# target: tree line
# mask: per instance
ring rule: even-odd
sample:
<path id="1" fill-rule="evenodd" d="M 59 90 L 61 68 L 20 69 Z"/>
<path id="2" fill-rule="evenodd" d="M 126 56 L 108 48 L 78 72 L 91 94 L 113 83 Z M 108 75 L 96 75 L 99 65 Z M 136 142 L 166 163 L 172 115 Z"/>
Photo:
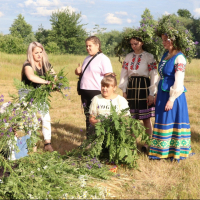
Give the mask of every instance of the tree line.
<path id="1" fill-rule="evenodd" d="M 31 25 L 26 22 L 24 17 L 20 13 L 17 17 L 9 29 L 10 33 L 6 35 L 0 34 L 0 52 L 3 52 L 15 54 L 25 54 L 29 43 L 33 41 L 37 41 L 43 44 L 47 53 L 60 54 L 74 54 L 83 55 L 87 54 L 85 47 L 85 39 L 92 34 L 88 33 L 83 26 L 87 25 L 81 23 L 81 13 L 72 12 L 67 9 L 63 10 L 59 10 L 50 16 L 51 30 L 46 29 L 41 25 L 39 26 L 37 31 L 33 32 Z M 106 55 L 111 56 L 115 56 L 115 52 L 114 49 L 118 43 L 120 43 L 124 34 L 129 31 L 137 27 L 124 27 L 123 31 L 118 31 L 114 30 L 107 32 L 105 28 L 101 28 L 99 25 L 95 25 L 93 31 L 96 36 L 100 38 L 102 45 L 102 50 Z M 180 23 L 183 27 L 183 31 L 187 30 L 191 31 L 193 35 L 194 41 L 200 40 L 200 18 L 194 18 L 191 14 L 187 9 L 179 9 L 176 14 L 172 14 L 174 23 Z M 149 9 L 146 8 L 141 16 L 140 26 L 149 26 L 156 25 L 161 19 L 155 20 L 151 14 Z M 197 57 L 200 58 L 200 48 L 198 45 L 197 50 Z"/>

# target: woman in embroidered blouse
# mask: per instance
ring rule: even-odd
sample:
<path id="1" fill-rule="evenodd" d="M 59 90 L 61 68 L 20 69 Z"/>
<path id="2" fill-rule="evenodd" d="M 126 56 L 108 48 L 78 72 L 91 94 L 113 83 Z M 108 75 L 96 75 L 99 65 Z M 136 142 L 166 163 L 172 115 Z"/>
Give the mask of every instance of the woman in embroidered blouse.
<path id="1" fill-rule="evenodd" d="M 123 92 L 123 97 L 125 97 L 129 103 L 130 111 L 133 117 L 140 120 L 143 120 L 144 125 L 147 129 L 147 133 L 152 136 L 152 124 L 150 118 L 151 117 L 155 116 L 154 99 L 154 95 L 156 91 L 156 87 L 155 84 L 157 81 L 158 76 L 157 71 L 157 67 L 156 62 L 153 55 L 143 50 L 143 43 L 141 39 L 137 37 L 133 37 L 130 41 L 131 46 L 134 51 L 128 54 L 125 59 L 123 63 L 121 74 L 119 87 Z"/>
<path id="2" fill-rule="evenodd" d="M 163 56 L 159 64 L 158 70 L 160 75 L 158 82 L 158 92 L 155 99 L 156 106 L 155 121 L 152 139 L 150 148 L 149 157 L 150 159 L 154 159 L 169 158 L 172 160 L 174 159 L 178 160 L 187 158 L 190 155 L 191 151 L 190 139 L 191 135 L 190 128 L 187 105 L 185 94 L 186 90 L 184 86 L 184 80 L 186 60 L 177 42 L 179 37 L 183 37 L 178 35 L 176 36 L 176 40 L 172 39 L 165 33 L 160 37 L 162 37 L 163 45 L 167 52 Z M 176 47 L 174 46 L 174 42 L 176 42 Z"/>

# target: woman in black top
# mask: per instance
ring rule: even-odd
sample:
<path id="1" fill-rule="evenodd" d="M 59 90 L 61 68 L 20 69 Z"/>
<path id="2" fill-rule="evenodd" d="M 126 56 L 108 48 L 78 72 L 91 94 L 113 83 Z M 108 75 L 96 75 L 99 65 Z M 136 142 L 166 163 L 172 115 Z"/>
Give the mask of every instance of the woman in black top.
<path id="1" fill-rule="evenodd" d="M 39 87 L 43 84 L 50 84 L 50 81 L 47 81 L 39 77 L 39 76 L 44 75 L 47 71 L 51 70 L 52 74 L 55 74 L 55 71 L 51 68 L 51 64 L 48 62 L 48 58 L 44 48 L 41 43 L 36 42 L 32 42 L 31 44 L 30 42 L 27 52 L 27 59 L 23 65 L 21 74 L 22 80 L 26 85 L 31 85 L 35 88 Z M 52 146 L 51 145 L 51 129 L 50 118 L 49 111 L 46 115 L 41 113 L 42 125 L 42 132 L 44 136 L 45 143 L 44 146 L 45 150 L 52 152 L 53 150 Z M 33 72 L 37 72 L 38 76 L 37 75 Z"/>

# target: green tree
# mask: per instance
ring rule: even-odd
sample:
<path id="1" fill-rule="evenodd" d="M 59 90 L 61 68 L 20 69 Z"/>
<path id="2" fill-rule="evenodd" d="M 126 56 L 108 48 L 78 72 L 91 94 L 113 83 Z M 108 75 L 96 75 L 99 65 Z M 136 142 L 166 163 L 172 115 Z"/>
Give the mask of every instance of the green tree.
<path id="1" fill-rule="evenodd" d="M 114 30 L 113 30 L 109 32 L 105 32 L 106 28 L 102 28 L 98 25 L 96 24 L 94 28 L 93 28 L 95 33 L 93 34 L 95 35 L 100 39 L 101 43 L 101 48 L 103 53 L 109 56 L 114 56 L 115 54 L 114 49 L 117 44 L 121 41 L 122 37 L 122 33 L 118 31 Z"/>
<path id="2" fill-rule="evenodd" d="M 122 33 L 118 31 L 114 30 L 113 30 L 109 32 L 107 32 L 103 35 L 105 35 L 105 47 L 107 47 L 107 54 L 110 56 L 114 56 L 115 54 L 114 49 L 117 45 L 122 39 Z"/>
<path id="3" fill-rule="evenodd" d="M 17 16 L 17 20 L 16 18 L 13 23 L 9 29 L 11 34 L 14 36 L 18 36 L 17 37 L 21 36 L 22 38 L 26 38 L 31 32 L 32 34 L 32 26 L 25 21 L 24 17 L 20 14 Z"/>
<path id="4" fill-rule="evenodd" d="M 48 42 L 45 46 L 45 51 L 46 49 L 47 53 L 59 54 L 60 52 L 60 50 L 58 46 L 55 42 Z"/>
<path id="5" fill-rule="evenodd" d="M 29 43 L 33 42 L 37 40 L 33 32 L 32 32 L 28 35 L 26 35 L 28 36 L 24 38 L 24 42 L 28 47 Z"/>
<path id="6" fill-rule="evenodd" d="M 177 12 L 180 17 L 191 18 L 191 14 L 189 10 L 185 9 L 179 9 Z"/>
<path id="7" fill-rule="evenodd" d="M 0 52 L 4 52 L 10 54 L 24 54 L 26 53 L 27 47 L 23 42 L 23 38 L 19 37 L 17 37 L 10 35 L 0 35 Z"/>
<path id="8" fill-rule="evenodd" d="M 200 44 L 199 46 L 200 42 L 200 18 L 197 19 L 193 18 L 192 19 L 193 21 L 190 27 L 190 31 L 192 32 L 194 37 L 194 41 L 196 42 L 197 46 L 197 58 L 200 58 Z"/>
<path id="9" fill-rule="evenodd" d="M 52 27 L 52 31 L 50 33 L 49 38 L 51 42 L 55 42 L 58 46 L 59 47 L 61 52 L 64 53 L 68 53 L 81 54 L 85 53 L 85 40 L 87 36 L 85 29 L 83 28 L 84 24 L 81 24 L 80 17 L 81 19 L 81 13 L 78 13 L 72 12 L 68 9 L 63 10 L 55 12 L 52 14 L 50 19 Z"/>
<path id="10" fill-rule="evenodd" d="M 48 45 L 47 44 L 49 41 L 49 35 L 51 31 L 52 30 L 48 30 L 44 29 L 45 28 L 41 25 L 43 24 L 41 24 L 35 34 L 35 36 L 38 42 L 39 42 L 44 45 Z"/>
<path id="11" fill-rule="evenodd" d="M 106 29 L 107 28 L 102 28 L 97 24 L 96 23 L 94 28 L 93 29 L 93 33 L 91 34 L 90 32 L 90 35 L 95 35 L 96 36 L 100 39 L 101 43 L 101 49 L 103 53 L 107 54 L 107 50 L 105 44 L 106 44 L 105 33 L 104 33 Z"/>

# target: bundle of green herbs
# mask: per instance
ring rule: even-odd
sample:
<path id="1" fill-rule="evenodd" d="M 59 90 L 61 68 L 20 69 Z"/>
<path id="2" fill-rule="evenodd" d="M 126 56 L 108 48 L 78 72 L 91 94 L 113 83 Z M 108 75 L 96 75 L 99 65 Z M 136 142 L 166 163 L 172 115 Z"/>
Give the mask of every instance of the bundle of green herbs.
<path id="1" fill-rule="evenodd" d="M 24 135 L 30 134 L 31 132 L 31 137 L 28 141 L 28 145 L 31 149 L 34 145 L 39 139 L 40 117 L 38 120 L 36 113 L 37 113 L 37 109 L 34 104 L 31 103 L 33 102 L 26 103 L 23 99 L 16 103 L 7 102 L 1 105 L 0 110 L 0 152 L 5 153 L 7 158 L 8 157 L 10 156 L 11 151 L 10 147 L 12 146 L 16 151 L 17 153 L 18 149 L 18 146 L 17 148 L 16 143 L 15 137 L 19 131 L 21 133 Z M 2 94 L 1 97 L 0 102 L 4 101 L 3 96 Z M 0 154 L 0 159 L 2 156 L 2 154 Z"/>
<path id="2" fill-rule="evenodd" d="M 101 120 L 100 122 L 95 124 L 95 131 L 91 135 L 89 139 L 84 141 L 80 149 L 78 150 L 74 150 L 67 155 L 79 155 L 77 154 L 85 155 L 89 155 L 92 157 L 96 157 L 107 160 L 110 163 L 120 164 L 124 164 L 128 167 L 133 168 L 133 167 L 137 168 L 138 151 L 137 148 L 137 139 L 140 139 L 140 141 L 145 143 L 149 143 L 149 135 L 146 133 L 145 128 L 140 122 L 139 120 L 134 119 L 130 116 L 127 116 L 127 109 L 123 110 L 120 114 L 117 113 L 114 107 L 111 102 L 111 108 L 110 115 L 106 116 L 101 115 L 96 118 Z"/>
<path id="3" fill-rule="evenodd" d="M 93 180 L 99 181 L 99 179 L 107 179 L 114 174 L 109 171 L 108 166 L 101 164 L 98 159 L 89 157 L 90 156 L 84 157 L 81 156 L 77 157 L 69 157 L 60 155 L 58 152 L 54 151 L 53 153 L 49 153 L 49 152 L 41 154 L 37 153 L 33 153 L 28 156 L 15 161 L 6 162 L 7 166 L 5 166 L 4 171 L 7 176 L 0 177 L 0 199 L 89 199 L 103 199 L 109 196 L 109 191 L 104 187 L 97 187 L 92 184 Z M 2 164 L 1 160 L 0 164 Z"/>
<path id="4" fill-rule="evenodd" d="M 32 86 L 26 85 L 22 82 L 16 79 L 14 79 L 14 84 L 16 88 L 22 95 L 20 96 L 14 95 L 10 95 L 12 96 L 14 101 L 18 101 L 21 97 L 23 97 L 25 102 L 32 102 L 38 109 L 38 110 L 44 112 L 42 113 L 46 113 L 49 109 L 51 100 L 50 101 L 51 93 L 52 92 L 60 92 L 65 99 L 67 95 L 68 94 L 64 94 L 63 91 L 64 90 L 70 89 L 69 84 L 69 82 L 66 76 L 68 75 L 64 73 L 64 69 L 63 67 L 56 75 L 51 73 L 51 69 L 44 75 L 46 76 L 39 76 L 42 78 L 46 80 L 52 82 L 49 84 L 44 84 L 39 87 L 35 88 Z"/>

